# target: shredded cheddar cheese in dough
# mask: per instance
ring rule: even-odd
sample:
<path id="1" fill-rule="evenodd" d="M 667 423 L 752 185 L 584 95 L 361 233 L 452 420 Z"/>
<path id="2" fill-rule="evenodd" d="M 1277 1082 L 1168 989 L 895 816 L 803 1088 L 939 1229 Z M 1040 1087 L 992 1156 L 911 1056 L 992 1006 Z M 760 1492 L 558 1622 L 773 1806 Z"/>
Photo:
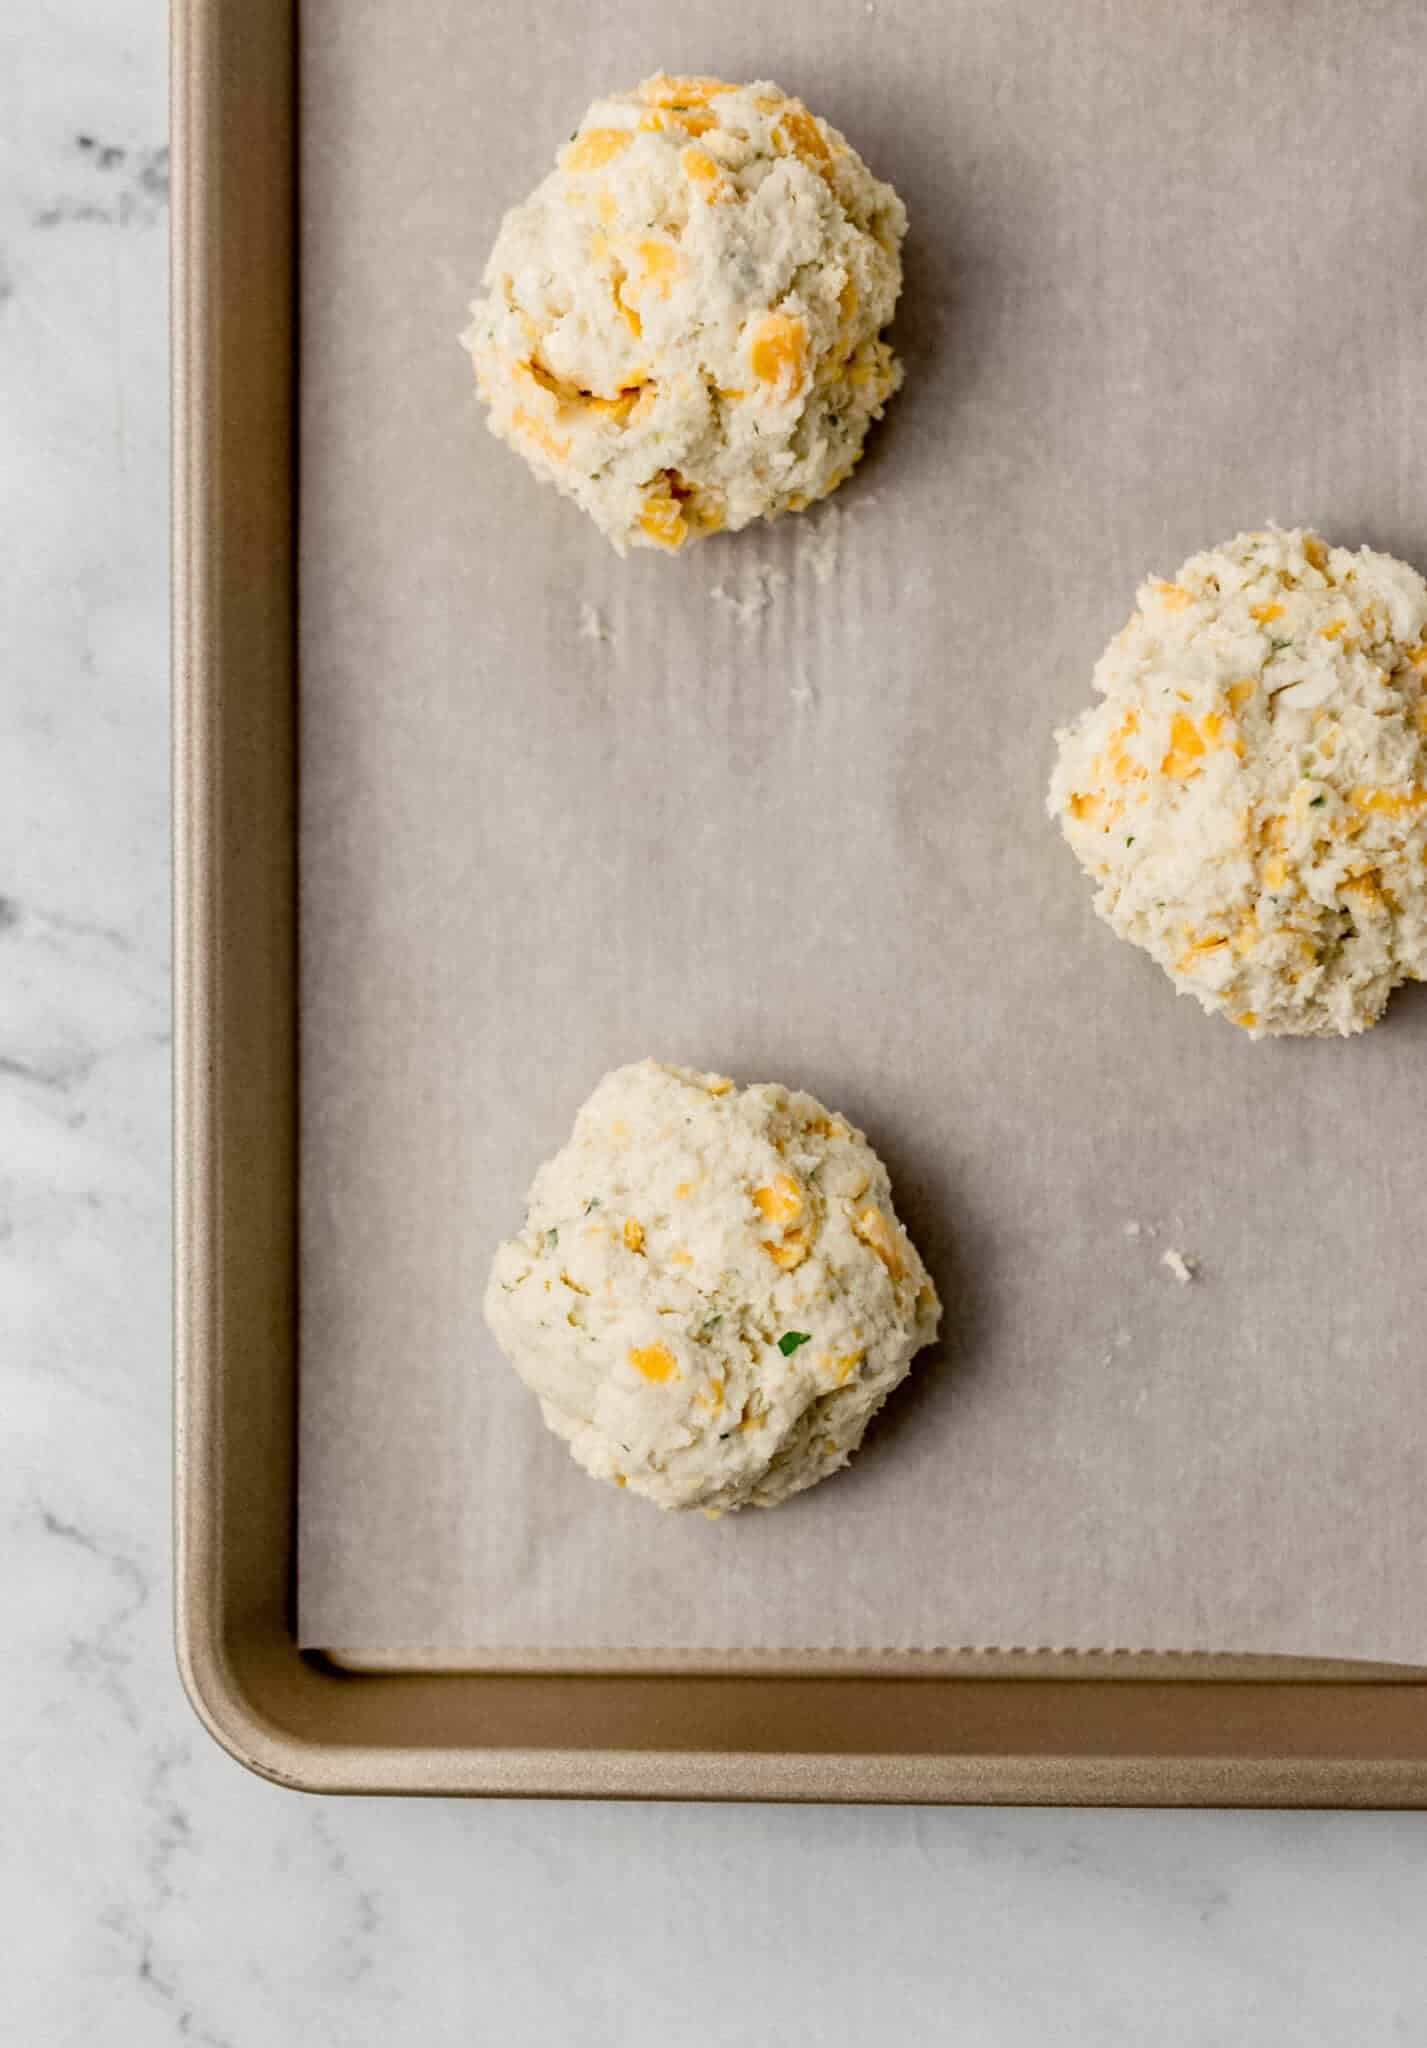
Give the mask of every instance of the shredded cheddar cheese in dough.
<path id="1" fill-rule="evenodd" d="M 861 1133 L 808 1096 L 770 1083 L 741 1089 L 723 1077 L 646 1061 L 606 1076 L 580 1111 L 569 1143 L 535 1176 L 525 1227 L 496 1252 L 484 1302 L 488 1326 L 584 1469 L 665 1507 L 719 1514 L 743 1507 L 775 1505 L 847 1463 L 871 1418 L 939 1327 L 940 1307 L 934 1287 L 895 1213 L 886 1169 Z M 593 1214 L 607 1214 L 614 1228 L 590 1228 Z"/>
<path id="2" fill-rule="evenodd" d="M 882 336 L 900 293 L 905 210 L 893 189 L 875 178 L 844 138 L 778 87 L 659 76 L 594 104 L 536 192 L 505 216 L 465 336 L 492 431 L 592 516 L 621 553 L 632 545 L 676 553 L 702 536 L 802 508 L 835 490 L 854 470 L 868 430 L 901 380 L 901 367 Z"/>
<path id="3" fill-rule="evenodd" d="M 1251 1035 L 1352 1035 L 1376 1023 L 1394 987 L 1427 974 L 1427 582 L 1409 566 L 1379 552 L 1332 547 L 1311 532 L 1251 532 L 1185 563 L 1172 583 L 1147 582 L 1134 617 L 1104 653 L 1093 678 L 1102 700 L 1061 734 L 1049 805 L 1077 857 L 1097 882 L 1095 908 L 1117 933 L 1150 952 L 1180 988 Z"/>

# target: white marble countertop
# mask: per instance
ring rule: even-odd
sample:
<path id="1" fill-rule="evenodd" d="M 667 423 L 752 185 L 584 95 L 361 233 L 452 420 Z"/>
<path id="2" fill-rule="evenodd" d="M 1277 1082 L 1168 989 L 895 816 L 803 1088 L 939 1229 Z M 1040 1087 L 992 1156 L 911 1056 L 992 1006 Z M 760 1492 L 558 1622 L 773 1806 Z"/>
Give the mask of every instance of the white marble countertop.
<path id="1" fill-rule="evenodd" d="M 96 2042 L 282 2048 L 289 2044 L 661 2042 L 1046 2044 L 1427 2043 L 1427 1821 L 1413 1816 L 1276 1816 L 519 1806 L 303 1800 L 250 1778 L 212 1746 L 181 1697 L 169 1644 L 165 15 L 155 0 L 31 0 L 0 12 L 0 1495 L 4 1680 L 0 1684 L 0 1892 L 6 1931 L 0 2040 L 29 2048 Z"/>

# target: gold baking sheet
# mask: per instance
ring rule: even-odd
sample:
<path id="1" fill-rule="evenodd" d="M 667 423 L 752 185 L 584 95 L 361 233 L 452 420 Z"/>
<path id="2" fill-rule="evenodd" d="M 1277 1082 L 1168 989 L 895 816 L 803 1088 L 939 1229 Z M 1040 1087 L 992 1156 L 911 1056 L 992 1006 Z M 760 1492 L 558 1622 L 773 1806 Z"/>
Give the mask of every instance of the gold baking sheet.
<path id="1" fill-rule="evenodd" d="M 200 1714 L 238 1757 L 282 1782 L 323 1789 L 725 1797 L 1365 1804 L 1427 1804 L 1427 1689 L 1418 1677 L 1349 1677 L 1306 1665 L 1275 1666 L 1276 1676 L 1206 1676 L 1222 1667 L 1188 1658 L 1175 1678 L 1136 1659 L 1030 1659 L 992 1667 L 959 1657 L 763 1665 L 698 1658 L 671 1672 L 621 1658 L 602 1670 L 353 1673 L 296 1649 L 293 1631 L 296 1378 L 293 511 L 293 17 L 279 0 L 192 0 L 176 12 L 176 447 L 177 1423 L 178 1638 L 181 1667 Z"/>

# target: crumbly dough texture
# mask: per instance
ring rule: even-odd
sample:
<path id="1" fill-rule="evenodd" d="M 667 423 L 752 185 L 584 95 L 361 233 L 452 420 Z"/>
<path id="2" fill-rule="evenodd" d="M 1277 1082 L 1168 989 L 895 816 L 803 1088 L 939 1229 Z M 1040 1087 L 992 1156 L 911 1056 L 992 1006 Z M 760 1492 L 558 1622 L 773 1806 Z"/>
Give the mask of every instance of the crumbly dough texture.
<path id="1" fill-rule="evenodd" d="M 1374 1024 L 1396 985 L 1427 973 L 1427 582 L 1408 565 L 1378 552 L 1330 546 L 1311 531 L 1252 532 L 1188 560 L 1172 580 L 1144 583 L 1135 614 L 1102 656 L 1093 679 L 1104 699 L 1061 733 L 1049 807 L 1096 886 L 1095 908 L 1115 931 L 1151 953 L 1180 989 L 1254 1036 L 1354 1034 Z"/>
<path id="2" fill-rule="evenodd" d="M 859 459 L 868 428 L 900 381 L 902 370 L 881 335 L 900 292 L 905 209 L 892 187 L 876 179 L 842 136 L 773 84 L 659 76 L 594 104 L 538 189 L 504 218 L 465 336 L 493 432 L 586 510 L 622 554 L 629 545 L 677 551 L 694 538 L 799 509 L 837 489 Z"/>
<path id="3" fill-rule="evenodd" d="M 536 1174 L 524 1229 L 497 1250 L 484 1303 L 490 1329 L 540 1403 L 545 1419 L 587 1471 L 670 1509 L 702 1508 L 711 1514 L 779 1503 L 845 1466 L 873 1416 L 939 1327 L 936 1289 L 894 1212 L 887 1172 L 863 1134 L 808 1095 L 770 1083 L 739 1089 L 728 1078 L 648 1061 L 608 1074 L 579 1112 L 570 1142 Z"/>

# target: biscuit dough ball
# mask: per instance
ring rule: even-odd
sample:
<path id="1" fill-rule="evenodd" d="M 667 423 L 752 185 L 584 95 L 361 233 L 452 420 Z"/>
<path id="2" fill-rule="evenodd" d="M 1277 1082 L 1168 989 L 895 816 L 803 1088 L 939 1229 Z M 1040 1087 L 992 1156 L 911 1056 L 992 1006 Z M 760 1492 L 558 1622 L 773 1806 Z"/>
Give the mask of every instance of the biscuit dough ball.
<path id="1" fill-rule="evenodd" d="M 887 1172 L 863 1135 L 810 1096 L 770 1083 L 740 1089 L 726 1078 L 647 1060 L 607 1075 L 578 1114 L 570 1142 L 536 1174 L 524 1229 L 497 1250 L 485 1299 L 486 1320 L 522 1379 L 540 1398 L 544 1418 L 587 1471 L 670 1509 L 702 1508 L 711 1513 L 778 1504 L 846 1465 L 871 1419 L 937 1329 L 941 1311 L 934 1287 L 894 1212 Z"/>
<path id="2" fill-rule="evenodd" d="M 622 554 L 631 545 L 677 551 L 692 539 L 800 508 L 836 489 L 860 458 L 866 433 L 902 375 L 882 332 L 900 291 L 905 208 L 838 133 L 768 81 L 744 85 L 662 75 L 592 105 L 546 180 L 503 221 L 465 337 L 493 432 L 587 511 Z"/>
<path id="3" fill-rule="evenodd" d="M 1095 908 L 1117 933 L 1148 951 L 1182 989 L 1254 1036 L 1354 1034 L 1374 1024 L 1398 984 L 1427 975 L 1427 587 L 1414 569 L 1380 552 L 1332 547 L 1310 531 L 1250 533 L 1188 560 L 1172 581 L 1143 584 L 1136 612 L 1099 661 L 1093 680 L 1103 699 L 1061 734 L 1049 808 L 1096 885 Z"/>

